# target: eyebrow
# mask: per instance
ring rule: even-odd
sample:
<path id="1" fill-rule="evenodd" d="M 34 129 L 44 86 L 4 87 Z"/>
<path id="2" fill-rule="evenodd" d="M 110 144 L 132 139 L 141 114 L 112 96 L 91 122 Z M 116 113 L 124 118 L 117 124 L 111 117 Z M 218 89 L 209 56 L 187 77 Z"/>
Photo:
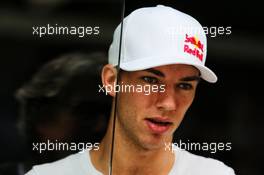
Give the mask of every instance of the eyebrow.
<path id="1" fill-rule="evenodd" d="M 165 76 L 161 71 L 151 68 L 149 69 L 144 70 L 151 73 L 152 73 L 158 76 L 165 77 Z"/>
<path id="2" fill-rule="evenodd" d="M 184 77 L 179 80 L 182 81 L 195 81 L 199 82 L 201 79 L 201 77 L 199 76 L 186 76 L 188 77 Z"/>
<path id="3" fill-rule="evenodd" d="M 198 83 L 201 79 L 201 77 L 199 76 L 186 76 L 188 77 L 184 77 L 179 80 L 182 81 L 198 81 Z M 165 77 L 164 73 L 161 72 L 161 71 L 151 68 L 149 69 L 144 70 L 148 72 L 149 72 L 161 77 Z"/>

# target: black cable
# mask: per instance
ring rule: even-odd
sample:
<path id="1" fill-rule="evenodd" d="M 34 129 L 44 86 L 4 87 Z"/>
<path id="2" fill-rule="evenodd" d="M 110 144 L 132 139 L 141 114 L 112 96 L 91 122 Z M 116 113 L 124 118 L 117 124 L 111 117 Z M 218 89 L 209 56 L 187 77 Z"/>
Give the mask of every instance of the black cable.
<path id="1" fill-rule="evenodd" d="M 116 94 L 114 102 L 114 112 L 112 129 L 112 133 L 111 150 L 110 154 L 109 171 L 109 175 L 112 175 L 112 166 L 113 158 L 114 148 L 115 134 L 115 130 L 116 116 L 117 106 L 118 92 L 116 92 Z M 116 85 L 120 84 L 119 83 L 120 75 L 119 70 L 120 72 L 120 66 L 121 58 L 120 60 L 121 55 L 121 51 L 123 30 L 123 23 L 125 11 L 125 0 L 123 0 L 122 11 L 121 18 L 121 22 L 120 35 L 119 48 L 118 63 L 116 68 L 117 70 L 117 76 Z M 115 87 L 114 88 L 116 91 Z"/>

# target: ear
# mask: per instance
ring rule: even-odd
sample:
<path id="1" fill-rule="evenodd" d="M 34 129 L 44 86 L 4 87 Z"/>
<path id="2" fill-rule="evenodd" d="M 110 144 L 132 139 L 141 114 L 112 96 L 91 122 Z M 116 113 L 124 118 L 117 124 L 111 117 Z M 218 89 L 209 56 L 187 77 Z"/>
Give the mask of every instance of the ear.
<path id="1" fill-rule="evenodd" d="M 115 97 L 115 90 L 114 90 L 117 78 L 117 72 L 116 68 L 112 65 L 110 64 L 108 64 L 103 67 L 101 75 L 102 83 L 104 87 L 106 92 L 113 97 Z"/>

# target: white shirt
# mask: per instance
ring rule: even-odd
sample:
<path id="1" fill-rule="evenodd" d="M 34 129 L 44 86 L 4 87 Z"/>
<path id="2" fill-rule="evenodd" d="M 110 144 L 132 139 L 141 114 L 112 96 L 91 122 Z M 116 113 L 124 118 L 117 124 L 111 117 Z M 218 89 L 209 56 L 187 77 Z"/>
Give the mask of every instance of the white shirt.
<path id="1" fill-rule="evenodd" d="M 174 152 L 176 157 L 173 167 L 168 175 L 234 175 L 233 169 L 227 166 L 223 163 L 217 160 L 200 156 L 195 155 L 188 152 L 189 151 L 182 150 L 176 147 Z M 91 161 L 89 151 L 84 151 L 84 152 L 71 155 L 65 158 L 52 163 L 50 163 L 34 166 L 31 171 L 30 171 L 25 175 L 104 175 L 97 170 L 96 170 Z"/>

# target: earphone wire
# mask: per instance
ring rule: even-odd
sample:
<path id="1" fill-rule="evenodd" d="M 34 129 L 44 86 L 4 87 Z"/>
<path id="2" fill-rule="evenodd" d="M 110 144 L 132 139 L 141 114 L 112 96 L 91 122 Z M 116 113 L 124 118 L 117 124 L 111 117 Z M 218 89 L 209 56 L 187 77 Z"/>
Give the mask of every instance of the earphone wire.
<path id="1" fill-rule="evenodd" d="M 109 168 L 109 175 L 112 175 L 113 165 L 114 148 L 115 134 L 115 129 L 116 117 L 118 97 L 118 92 L 115 91 L 116 95 L 115 94 L 114 105 L 114 114 L 113 119 L 112 132 L 111 149 L 110 155 Z M 122 44 L 123 28 L 123 23 L 125 12 L 125 0 L 123 0 L 122 11 L 121 18 L 121 22 L 120 35 L 119 48 L 118 63 L 116 67 L 117 71 L 117 75 L 116 84 L 117 86 L 119 83 L 120 75 L 119 71 L 120 72 L 121 53 Z M 114 88 L 116 91 L 115 87 Z"/>

